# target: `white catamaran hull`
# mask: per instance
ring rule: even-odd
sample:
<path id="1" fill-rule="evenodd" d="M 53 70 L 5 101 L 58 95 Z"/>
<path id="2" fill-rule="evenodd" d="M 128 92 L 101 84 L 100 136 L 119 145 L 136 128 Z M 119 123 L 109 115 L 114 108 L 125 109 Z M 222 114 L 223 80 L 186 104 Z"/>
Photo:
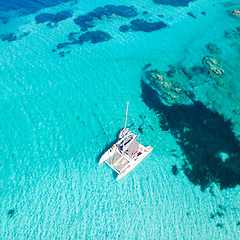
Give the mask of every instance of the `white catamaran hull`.
<path id="1" fill-rule="evenodd" d="M 151 152 L 153 148 L 151 146 L 147 146 L 149 147 L 146 147 L 143 154 L 134 161 L 130 162 L 119 174 L 117 178 L 117 181 L 126 175 L 140 163 L 143 159 L 147 157 L 147 155 Z"/>
<path id="2" fill-rule="evenodd" d="M 112 169 L 118 173 L 117 181 L 123 177 L 139 164 L 152 150 L 153 149 L 151 146 L 145 147 L 137 141 L 136 140 L 139 136 L 132 133 L 131 132 L 126 126 L 127 121 L 128 105 L 130 103 L 127 103 L 126 117 L 125 124 L 125 128 L 120 131 L 119 138 L 117 142 L 109 149 L 104 153 L 99 162 L 100 165 L 102 162 L 106 162 Z"/>
<path id="3" fill-rule="evenodd" d="M 99 161 L 99 165 L 100 164 L 107 160 L 113 156 L 115 152 L 115 147 L 116 149 L 115 144 L 112 148 L 107 150 L 100 159 Z"/>
<path id="4" fill-rule="evenodd" d="M 115 144 L 103 154 L 104 155 L 100 158 L 99 163 L 100 164 L 105 161 L 112 157 L 115 153 L 116 149 L 116 145 L 120 145 L 124 140 L 123 138 L 129 135 L 132 132 L 127 128 L 126 128 L 122 130 L 119 135 L 119 140 L 116 144 L 115 146 Z"/>

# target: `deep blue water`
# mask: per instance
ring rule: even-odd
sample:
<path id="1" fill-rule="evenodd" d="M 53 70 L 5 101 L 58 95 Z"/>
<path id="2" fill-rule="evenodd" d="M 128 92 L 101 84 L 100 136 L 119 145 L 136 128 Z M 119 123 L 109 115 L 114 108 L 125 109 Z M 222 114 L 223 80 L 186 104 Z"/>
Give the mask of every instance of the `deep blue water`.
<path id="1" fill-rule="evenodd" d="M 20 0 L 22 1 L 16 0 L 12 0 L 8 1 L 2 0 L 0 2 L 0 11 L 2 12 L 6 12 L 11 11 L 18 10 L 22 11 L 23 14 L 29 14 L 34 13 L 42 9 L 51 7 L 64 3 L 69 2 L 69 0 L 43 0 L 39 1 L 33 0 L 25 0 L 27 1 Z"/>

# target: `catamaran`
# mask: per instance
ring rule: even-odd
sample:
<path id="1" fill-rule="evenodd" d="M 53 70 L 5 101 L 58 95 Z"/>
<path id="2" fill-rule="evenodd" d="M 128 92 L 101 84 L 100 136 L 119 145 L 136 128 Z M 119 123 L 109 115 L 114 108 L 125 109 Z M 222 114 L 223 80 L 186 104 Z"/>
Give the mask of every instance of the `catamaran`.
<path id="1" fill-rule="evenodd" d="M 103 163 L 104 162 L 108 164 L 112 169 L 118 173 L 117 181 L 123 177 L 139 164 L 152 150 L 153 149 L 151 146 L 145 147 L 137 141 L 135 140 L 140 136 L 138 135 L 133 134 L 129 128 L 127 128 L 127 119 L 129 102 L 127 102 L 127 108 L 125 116 L 125 127 L 121 130 L 119 134 L 118 141 L 109 149 L 104 153 L 100 159 L 99 164 Z"/>

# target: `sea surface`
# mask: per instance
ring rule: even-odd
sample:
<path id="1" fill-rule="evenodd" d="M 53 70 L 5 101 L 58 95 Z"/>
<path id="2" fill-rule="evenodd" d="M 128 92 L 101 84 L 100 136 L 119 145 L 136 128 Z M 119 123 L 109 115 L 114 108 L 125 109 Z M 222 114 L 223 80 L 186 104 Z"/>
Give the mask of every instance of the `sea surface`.
<path id="1" fill-rule="evenodd" d="M 65 0 L 0 0 L 0 236 L 2 240 L 36 239 L 182 239 L 239 239 L 240 233 L 240 42 L 240 1 L 214 0 L 136 0 L 132 1 L 114 0 L 77 1 Z M 140 134 L 139 141 L 146 146 L 153 146 L 153 151 L 143 162 L 121 180 L 116 181 L 116 174 L 105 164 L 97 165 L 101 156 L 116 139 L 125 117 L 126 102 L 130 102 L 128 125 L 134 133 Z"/>

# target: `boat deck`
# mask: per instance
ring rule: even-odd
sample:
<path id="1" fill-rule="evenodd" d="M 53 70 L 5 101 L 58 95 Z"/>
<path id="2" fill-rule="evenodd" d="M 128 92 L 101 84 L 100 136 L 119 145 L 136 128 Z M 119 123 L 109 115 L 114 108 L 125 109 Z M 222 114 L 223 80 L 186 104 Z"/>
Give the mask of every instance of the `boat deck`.
<path id="1" fill-rule="evenodd" d="M 134 166 L 141 162 L 146 156 L 149 153 L 144 146 L 135 140 L 134 139 L 128 149 L 124 152 L 123 153 L 118 150 L 116 150 L 115 154 L 110 158 L 105 161 L 109 166 L 119 174 L 122 172 L 124 172 L 128 169 L 130 169 L 126 172 L 129 172 L 133 167 Z"/>

